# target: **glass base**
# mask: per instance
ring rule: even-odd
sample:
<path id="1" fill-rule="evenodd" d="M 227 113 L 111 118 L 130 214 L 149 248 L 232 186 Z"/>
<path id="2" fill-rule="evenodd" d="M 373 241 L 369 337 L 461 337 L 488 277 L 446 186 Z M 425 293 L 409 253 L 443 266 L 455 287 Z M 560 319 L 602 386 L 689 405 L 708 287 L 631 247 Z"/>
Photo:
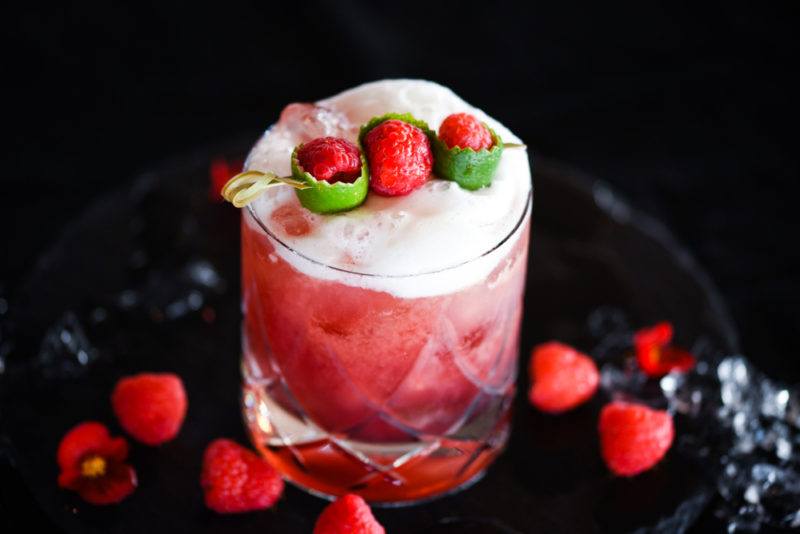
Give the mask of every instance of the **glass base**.
<path id="1" fill-rule="evenodd" d="M 400 508 L 424 504 L 448 496 L 457 494 L 471 487 L 481 480 L 486 475 L 486 468 L 476 474 L 470 479 L 455 487 L 438 494 L 433 495 L 415 500 L 396 501 L 392 502 L 370 501 L 371 505 L 378 508 Z M 292 480 L 287 478 L 286 481 L 297 488 L 322 499 L 329 501 L 333 501 L 340 496 L 321 492 L 309 487 L 304 486 Z"/>
<path id="2" fill-rule="evenodd" d="M 391 441 L 353 439 L 350 433 L 327 433 L 301 414 L 293 413 L 271 395 L 271 384 L 255 381 L 245 372 L 243 391 L 243 412 L 250 437 L 257 450 L 274 465 L 288 482 L 312 494 L 329 499 L 348 493 L 358 494 L 371 503 L 381 506 L 404 506 L 423 502 L 464 489 L 479 480 L 488 466 L 501 452 L 507 440 L 510 426 L 510 395 L 504 395 L 476 405 L 468 423 L 460 426 L 458 433 L 439 436 L 407 433 L 405 441 L 394 435 Z"/>

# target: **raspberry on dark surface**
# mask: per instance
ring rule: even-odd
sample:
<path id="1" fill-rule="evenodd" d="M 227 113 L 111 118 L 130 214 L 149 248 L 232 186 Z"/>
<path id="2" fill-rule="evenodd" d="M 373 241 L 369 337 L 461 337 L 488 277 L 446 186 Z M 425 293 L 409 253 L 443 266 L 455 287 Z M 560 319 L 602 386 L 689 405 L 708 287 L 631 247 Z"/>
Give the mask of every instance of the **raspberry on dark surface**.
<path id="1" fill-rule="evenodd" d="M 362 168 L 360 152 L 357 146 L 345 139 L 330 137 L 316 138 L 304 144 L 299 148 L 297 154 L 298 162 L 302 169 L 312 175 L 315 179 L 331 182 L 354 182 L 361 174 Z"/>
<path id="2" fill-rule="evenodd" d="M 491 148 L 494 143 L 490 131 L 475 116 L 465 113 L 457 113 L 447 116 L 440 126 L 438 135 L 440 139 L 450 148 L 458 147 L 463 148 L 469 148 L 476 151 Z"/>
<path id="3" fill-rule="evenodd" d="M 542 411 L 550 413 L 560 413 L 574 408 L 585 402 L 593 396 L 599 384 L 599 373 L 593 360 L 588 356 L 565 344 L 553 341 L 536 346 L 532 352 L 529 368 L 531 383 L 529 398 L 532 404 Z"/>
<path id="4" fill-rule="evenodd" d="M 284 483 L 278 472 L 264 459 L 253 452 L 228 439 L 221 438 L 213 441 L 205 450 L 200 483 L 203 489 L 206 506 L 212 510 L 223 514 L 244 512 L 267 509 L 274 505 L 283 493 Z"/>
<path id="5" fill-rule="evenodd" d="M 313 534 L 385 534 L 385 530 L 375 518 L 369 506 L 362 497 L 354 494 L 347 494 L 340 497 L 325 508 L 317 520 Z"/>
<path id="6" fill-rule="evenodd" d="M 148 445 L 158 445 L 174 439 L 179 432 L 186 414 L 188 401 L 182 381 L 177 375 L 170 373 L 142 373 L 120 379 L 117 383 L 111 397 L 113 410 L 124 430 L 138 441 Z"/>
<path id="7" fill-rule="evenodd" d="M 428 180 L 432 171 L 433 161 L 430 142 L 425 132 L 416 126 L 398 119 L 390 119 L 379 124 L 370 130 L 363 139 L 370 172 L 370 188 L 376 193 L 387 196 L 400 196 L 408 194 L 420 187 Z"/>
<path id="8" fill-rule="evenodd" d="M 128 445 L 125 439 L 120 437 L 112 438 L 105 426 L 97 422 L 89 421 L 77 425 L 67 432 L 58 445 L 57 460 L 60 470 L 58 481 L 59 486 L 77 492 L 82 499 L 94 505 L 105 505 L 118 503 L 131 494 L 137 486 L 136 472 L 131 466 L 125 463 L 128 453 Z"/>
<path id="9" fill-rule="evenodd" d="M 674 427 L 672 417 L 668 412 L 650 408 L 644 405 L 618 401 L 614 401 L 605 406 L 600 414 L 598 427 L 600 438 L 602 456 L 607 466 L 614 474 L 627 477 L 634 476 L 648 470 L 654 466 L 665 456 L 674 439 Z"/>
<path id="10" fill-rule="evenodd" d="M 645 374 L 651 377 L 659 377 L 673 371 L 684 372 L 691 370 L 696 362 L 696 358 L 689 352 L 671 344 L 673 337 L 673 325 L 668 322 L 662 322 L 650 327 L 644 328 L 637 331 L 634 336 L 634 343 L 638 364 Z"/>

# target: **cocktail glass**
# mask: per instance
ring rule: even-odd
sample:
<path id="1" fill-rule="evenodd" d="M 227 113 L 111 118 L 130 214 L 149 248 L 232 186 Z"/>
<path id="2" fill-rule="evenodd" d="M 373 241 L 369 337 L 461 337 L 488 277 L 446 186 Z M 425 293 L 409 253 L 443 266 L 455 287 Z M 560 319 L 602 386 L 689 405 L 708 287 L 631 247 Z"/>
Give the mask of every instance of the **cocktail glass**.
<path id="1" fill-rule="evenodd" d="M 527 203 L 511 233 L 498 236 L 496 245 L 473 260 L 431 273 L 383 277 L 382 283 L 425 284 L 464 275 L 464 271 L 493 265 L 479 282 L 444 294 L 408 298 L 372 289 L 375 276 L 321 264 L 286 245 L 271 228 L 280 223 L 284 231 L 297 236 L 310 230 L 291 204 L 274 210 L 271 220 L 261 220 L 252 206 L 242 210 L 243 372 L 243 409 L 249 433 L 255 446 L 289 481 L 315 494 L 330 497 L 356 492 L 369 501 L 386 505 L 416 502 L 462 488 L 478 478 L 502 450 L 510 432 L 510 409 L 515 389 L 519 333 L 527 259 L 532 193 L 528 193 Z M 296 269 L 306 261 L 312 269 Z M 319 277 L 305 273 L 317 271 L 327 275 Z"/>

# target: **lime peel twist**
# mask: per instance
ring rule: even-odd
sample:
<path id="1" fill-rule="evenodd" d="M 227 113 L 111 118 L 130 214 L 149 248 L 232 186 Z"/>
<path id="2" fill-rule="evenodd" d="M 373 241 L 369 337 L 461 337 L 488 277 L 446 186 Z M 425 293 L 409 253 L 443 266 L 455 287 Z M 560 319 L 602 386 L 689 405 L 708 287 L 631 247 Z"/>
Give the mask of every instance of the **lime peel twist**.
<path id="1" fill-rule="evenodd" d="M 462 188 L 473 191 L 490 185 L 499 164 L 503 151 L 506 146 L 497 133 L 483 122 L 484 127 L 489 131 L 493 142 L 491 147 L 478 150 L 456 146 L 450 148 L 437 136 L 432 143 L 435 163 L 434 168 L 434 173 L 441 178 L 454 181 Z"/>
<path id="2" fill-rule="evenodd" d="M 306 208 L 316 213 L 327 214 L 345 211 L 355 208 L 365 201 L 369 187 L 369 171 L 364 152 L 360 150 L 361 174 L 354 182 L 330 182 L 323 180 L 318 180 L 308 172 L 303 169 L 298 160 L 298 152 L 303 145 L 298 145 L 293 152 L 291 158 L 291 164 L 294 180 L 303 184 L 307 187 L 296 188 L 297 196 L 301 204 Z"/>

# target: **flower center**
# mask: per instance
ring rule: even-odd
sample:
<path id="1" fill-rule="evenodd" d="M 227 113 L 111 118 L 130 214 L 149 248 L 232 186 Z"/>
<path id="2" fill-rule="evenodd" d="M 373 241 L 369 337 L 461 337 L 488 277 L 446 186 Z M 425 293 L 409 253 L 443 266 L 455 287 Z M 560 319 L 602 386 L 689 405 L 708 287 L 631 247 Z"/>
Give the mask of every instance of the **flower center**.
<path id="1" fill-rule="evenodd" d="M 94 478 L 105 475 L 106 469 L 106 460 L 100 456 L 92 455 L 81 462 L 81 473 L 83 477 Z"/>

